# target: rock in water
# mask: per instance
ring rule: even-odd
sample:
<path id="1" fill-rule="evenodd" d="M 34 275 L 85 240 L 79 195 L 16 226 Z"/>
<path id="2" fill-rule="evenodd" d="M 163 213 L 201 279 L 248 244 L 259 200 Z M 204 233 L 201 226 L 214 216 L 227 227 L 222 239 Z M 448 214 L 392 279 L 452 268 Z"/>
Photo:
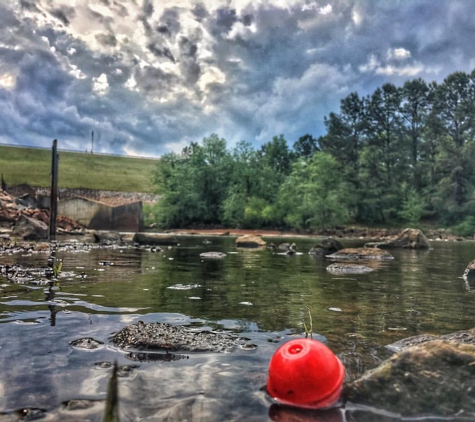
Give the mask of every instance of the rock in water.
<path id="1" fill-rule="evenodd" d="M 384 242 L 369 243 L 364 246 L 367 247 L 376 247 L 386 249 L 393 248 L 416 249 L 430 249 L 430 243 L 428 239 L 421 230 L 417 229 L 407 228 L 401 232 L 395 239 Z"/>
<path id="2" fill-rule="evenodd" d="M 388 252 L 377 248 L 345 248 L 334 253 L 326 256 L 328 258 L 333 259 L 356 260 L 367 260 L 371 259 L 390 260 L 395 258 Z"/>
<path id="3" fill-rule="evenodd" d="M 229 350 L 237 346 L 244 346 L 249 340 L 229 332 L 199 331 L 183 326 L 176 326 L 165 323 L 145 323 L 140 321 L 137 323 L 126 327 L 113 335 L 111 339 L 112 343 L 119 347 L 143 349 L 147 350 L 162 349 L 176 351 L 201 352 L 221 352 Z"/>
<path id="4" fill-rule="evenodd" d="M 319 256 L 331 254 L 343 249 L 343 245 L 337 240 L 332 238 L 326 238 L 319 243 L 315 245 L 307 252 L 311 255 L 319 255 Z"/>
<path id="5" fill-rule="evenodd" d="M 332 274 L 362 274 L 374 271 L 372 268 L 362 265 L 353 264 L 349 263 L 344 264 L 340 263 L 335 263 L 330 265 L 325 269 Z"/>
<path id="6" fill-rule="evenodd" d="M 178 241 L 176 237 L 158 234 L 150 233 L 144 233 L 136 232 L 133 238 L 133 242 L 143 245 L 150 245 L 173 246 L 178 246 Z"/>
<path id="7" fill-rule="evenodd" d="M 462 330 L 455 332 L 438 336 L 433 335 L 429 334 L 422 334 L 402 339 L 386 346 L 386 349 L 392 352 L 398 352 L 406 348 L 424 343 L 429 341 L 438 339 L 441 340 L 446 340 L 475 345 L 475 328 L 467 330 Z"/>
<path id="8" fill-rule="evenodd" d="M 108 231 L 96 231 L 95 230 L 94 235 L 95 242 L 103 244 L 107 244 L 120 242 L 122 241 L 122 237 L 118 232 Z"/>
<path id="9" fill-rule="evenodd" d="M 365 373 L 361 378 L 345 386 L 342 398 L 352 403 L 370 406 L 399 414 L 405 417 L 426 416 L 451 416 L 462 413 L 465 417 L 475 417 L 475 345 L 443 340 L 434 340 L 415 346 L 407 348 L 393 356 L 378 367 Z"/>
<path id="10" fill-rule="evenodd" d="M 253 248 L 266 246 L 266 243 L 261 237 L 252 235 L 243 235 L 245 236 L 241 236 L 236 239 L 236 246 L 238 247 L 249 248 Z"/>
<path id="11" fill-rule="evenodd" d="M 221 259 L 227 256 L 225 255 L 227 254 L 220 252 L 205 252 L 200 254 L 200 257 L 206 259 Z"/>

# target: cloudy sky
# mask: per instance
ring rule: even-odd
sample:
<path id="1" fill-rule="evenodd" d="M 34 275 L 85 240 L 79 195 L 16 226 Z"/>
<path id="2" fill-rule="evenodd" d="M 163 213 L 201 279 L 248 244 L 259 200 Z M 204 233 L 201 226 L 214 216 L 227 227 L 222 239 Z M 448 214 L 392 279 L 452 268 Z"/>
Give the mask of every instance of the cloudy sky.
<path id="1" fill-rule="evenodd" d="M 0 143 L 50 147 L 53 138 L 58 138 L 60 148 L 84 151 L 91 148 L 91 132 L 94 131 L 94 151 L 145 156 L 158 156 L 171 151 L 179 151 L 186 145 L 214 133 L 226 139 L 230 148 L 239 140 L 251 141 L 256 148 L 283 133 L 290 145 L 307 132 L 317 138 L 324 133 L 323 118 L 331 111 L 338 111 L 340 99 L 355 91 L 364 96 L 387 81 L 401 85 L 405 80 L 420 77 L 428 81 L 441 81 L 450 73 L 460 70 L 470 72 L 475 66 L 475 23 L 471 0 L 95 0 L 0 0 Z"/>

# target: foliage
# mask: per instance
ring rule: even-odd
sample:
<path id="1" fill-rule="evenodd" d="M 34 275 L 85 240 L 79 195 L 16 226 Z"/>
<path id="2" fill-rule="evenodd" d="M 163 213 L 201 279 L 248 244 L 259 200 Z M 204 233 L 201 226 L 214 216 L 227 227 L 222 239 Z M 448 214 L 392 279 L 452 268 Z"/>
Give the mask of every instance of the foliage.
<path id="1" fill-rule="evenodd" d="M 292 172 L 282 185 L 279 194 L 279 204 L 285 214 L 284 221 L 291 227 L 302 229 L 320 229 L 345 224 L 347 215 L 347 210 L 345 205 L 343 185 L 336 160 L 329 154 L 320 152 L 313 155 L 309 161 L 299 160 L 293 165 Z"/>
<path id="2" fill-rule="evenodd" d="M 403 201 L 401 210 L 399 211 L 399 215 L 403 220 L 407 222 L 413 227 L 418 227 L 419 223 L 424 211 L 424 203 L 421 198 L 417 193 L 414 188 L 410 188 L 407 193 L 404 201 Z"/>
<path id="3" fill-rule="evenodd" d="M 421 79 L 408 80 L 400 87 L 386 83 L 364 98 L 353 92 L 342 99 L 339 111 L 332 112 L 324 118 L 326 133 L 317 140 L 309 134 L 302 135 L 290 149 L 284 135 L 275 136 L 255 151 L 250 143 L 240 141 L 231 152 L 226 152 L 226 142 L 214 135 L 204 139 L 202 144 L 191 143 L 181 154 L 165 156 L 156 173 L 155 182 L 163 196 L 157 218 L 164 227 L 198 224 L 218 224 L 246 228 L 269 227 L 284 227 L 302 230 L 317 230 L 347 223 L 396 224 L 418 225 L 426 217 L 445 224 L 456 225 L 456 230 L 466 233 L 472 231 L 472 217 L 475 213 L 475 172 L 472 164 L 475 160 L 475 71 L 470 74 L 459 72 L 452 73 L 441 83 L 427 83 Z"/>
<path id="4" fill-rule="evenodd" d="M 453 228 L 453 233 L 458 236 L 471 237 L 473 237 L 475 232 L 475 216 L 470 215 L 465 218 L 462 222 L 454 227 Z"/>

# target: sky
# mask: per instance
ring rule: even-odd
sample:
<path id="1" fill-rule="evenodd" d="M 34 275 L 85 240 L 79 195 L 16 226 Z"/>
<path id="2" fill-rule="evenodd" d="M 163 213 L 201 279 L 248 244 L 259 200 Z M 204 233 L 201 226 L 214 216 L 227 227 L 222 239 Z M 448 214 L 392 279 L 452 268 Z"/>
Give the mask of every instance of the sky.
<path id="1" fill-rule="evenodd" d="M 354 91 L 365 97 L 387 81 L 400 86 L 407 80 L 418 78 L 439 82 L 455 71 L 471 72 L 475 67 L 475 23 L 472 0 L 175 0 L 0 0 L 0 144 L 50 147 L 55 137 L 60 149 L 155 157 L 171 152 L 179 152 L 191 142 L 197 142 L 214 133 L 225 139 L 230 150 L 238 141 L 249 141 L 256 149 L 282 133 L 290 146 L 307 133 L 316 138 L 325 134 L 324 117 L 339 110 L 340 100 Z"/>

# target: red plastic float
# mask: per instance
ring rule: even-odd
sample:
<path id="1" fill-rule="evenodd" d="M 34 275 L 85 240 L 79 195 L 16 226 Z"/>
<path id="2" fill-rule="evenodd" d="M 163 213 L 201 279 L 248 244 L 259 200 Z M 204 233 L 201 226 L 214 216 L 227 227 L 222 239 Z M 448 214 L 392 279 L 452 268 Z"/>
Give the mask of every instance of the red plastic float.
<path id="1" fill-rule="evenodd" d="M 270 362 L 267 384 L 267 393 L 279 402 L 287 405 L 317 409 L 328 407 L 334 404 L 338 401 L 342 388 L 345 372 L 344 366 L 328 347 L 318 341 L 310 339 L 295 339 L 284 344 L 277 349 Z"/>

